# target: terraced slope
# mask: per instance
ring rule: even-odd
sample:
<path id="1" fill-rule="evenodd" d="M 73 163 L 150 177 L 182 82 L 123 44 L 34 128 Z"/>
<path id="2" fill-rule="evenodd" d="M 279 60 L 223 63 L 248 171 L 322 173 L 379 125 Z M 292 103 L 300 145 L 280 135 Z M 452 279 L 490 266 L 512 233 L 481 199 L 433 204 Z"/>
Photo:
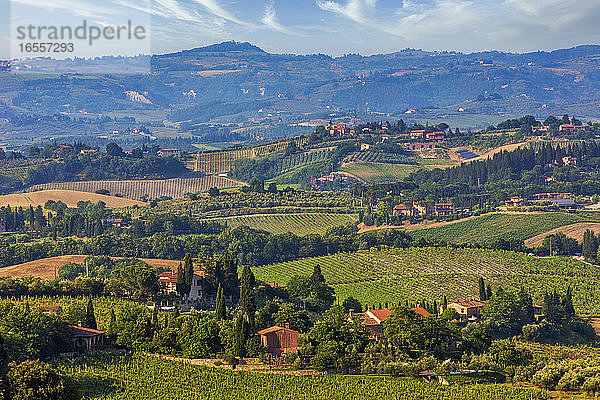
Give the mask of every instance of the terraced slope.
<path id="1" fill-rule="evenodd" d="M 425 299 L 442 301 L 444 294 L 451 300 L 478 297 L 477 277 L 482 276 L 495 287 L 516 288 L 522 285 L 527 286 L 540 299 L 544 290 L 557 288 L 561 290 L 573 284 L 576 307 L 583 312 L 600 312 L 600 267 L 585 264 L 571 258 L 538 258 L 521 253 L 483 249 L 457 249 L 445 248 L 422 248 L 367 250 L 305 259 L 253 268 L 257 279 L 286 285 L 293 275 L 309 275 L 315 264 L 319 264 L 328 283 L 333 286 L 340 301 L 351 295 L 364 303 L 373 304 L 388 302 L 396 303 L 409 299 L 418 300 Z"/>

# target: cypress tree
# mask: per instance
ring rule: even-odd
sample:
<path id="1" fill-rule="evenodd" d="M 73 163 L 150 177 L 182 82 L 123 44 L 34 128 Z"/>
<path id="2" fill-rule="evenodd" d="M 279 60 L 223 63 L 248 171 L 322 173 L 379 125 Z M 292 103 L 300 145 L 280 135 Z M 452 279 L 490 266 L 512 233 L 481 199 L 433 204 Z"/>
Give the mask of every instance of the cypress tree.
<path id="1" fill-rule="evenodd" d="M 245 347 L 247 332 L 246 319 L 239 313 L 235 321 L 234 344 L 233 352 L 235 356 L 239 357 L 243 357 L 245 352 Z"/>
<path id="2" fill-rule="evenodd" d="M 492 298 L 493 294 L 492 289 L 490 284 L 488 284 L 486 288 L 486 299 L 489 300 Z"/>
<path id="3" fill-rule="evenodd" d="M 185 279 L 184 271 L 182 265 L 180 261 L 177 271 L 177 280 L 176 285 L 177 291 L 179 296 L 184 296 L 182 295 L 186 294 Z"/>
<path id="4" fill-rule="evenodd" d="M 97 324 L 95 316 L 93 302 L 91 297 L 89 297 L 86 309 L 85 324 L 84 326 L 91 329 L 97 329 Z"/>
<path id="5" fill-rule="evenodd" d="M 487 300 L 485 282 L 483 278 L 484 277 L 479 277 L 478 283 L 479 285 L 479 297 L 481 301 L 485 301 Z"/>
<path id="6" fill-rule="evenodd" d="M 319 264 L 317 264 L 313 267 L 313 271 L 310 280 L 311 278 L 311 283 L 313 287 L 316 287 L 320 285 L 325 283 L 326 281 L 322 273 L 321 268 Z"/>
<path id="7" fill-rule="evenodd" d="M 448 307 L 448 302 L 447 297 L 448 296 L 444 295 L 443 302 L 443 310 L 446 310 Z"/>
<path id="8" fill-rule="evenodd" d="M 222 286 L 219 284 L 217 292 L 215 311 L 215 317 L 217 321 L 219 321 L 227 319 L 227 315 L 225 301 L 224 292 Z"/>
<path id="9" fill-rule="evenodd" d="M 189 295 L 191 289 L 193 278 L 194 271 L 193 266 L 193 262 L 191 254 L 188 253 L 184 258 L 184 268 L 183 266 L 184 272 L 185 294 Z"/>
<path id="10" fill-rule="evenodd" d="M 245 265 L 242 271 L 240 281 L 241 281 L 240 304 L 241 307 L 248 325 L 249 330 L 252 331 L 254 326 L 254 321 L 256 308 L 253 289 L 255 284 L 255 278 L 249 266 Z"/>
<path id="11" fill-rule="evenodd" d="M 114 308 L 111 307 L 109 313 L 108 330 L 108 334 L 111 335 L 114 333 L 115 323 L 116 318 L 115 317 Z"/>
<path id="12" fill-rule="evenodd" d="M 152 330 L 155 332 L 159 330 L 158 313 L 157 306 L 155 303 L 155 305 L 152 312 L 151 322 Z"/>

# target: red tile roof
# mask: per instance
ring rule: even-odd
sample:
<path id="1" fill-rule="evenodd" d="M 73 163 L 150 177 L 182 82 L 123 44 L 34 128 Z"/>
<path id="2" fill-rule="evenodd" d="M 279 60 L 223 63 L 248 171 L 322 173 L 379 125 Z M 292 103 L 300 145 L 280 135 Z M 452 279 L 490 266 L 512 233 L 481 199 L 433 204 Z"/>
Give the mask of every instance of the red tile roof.
<path id="1" fill-rule="evenodd" d="M 92 337 L 104 334 L 106 332 L 88 328 L 86 328 L 78 326 L 70 326 L 73 331 L 72 338 L 83 338 Z"/>
<path id="2" fill-rule="evenodd" d="M 415 308 L 411 308 L 415 313 L 424 317 L 428 317 L 431 316 L 431 312 L 430 314 L 425 308 L 421 307 L 417 307 Z"/>
<path id="3" fill-rule="evenodd" d="M 264 335 L 269 333 L 276 332 L 282 330 L 286 330 L 294 332 L 297 332 L 285 327 L 281 327 L 276 325 L 262 330 L 257 332 L 259 333 L 257 334 Z"/>
<path id="4" fill-rule="evenodd" d="M 392 309 L 379 309 L 377 310 L 368 310 L 365 314 L 365 324 L 370 325 L 379 325 L 384 321 L 389 318 L 389 317 L 393 311 Z"/>

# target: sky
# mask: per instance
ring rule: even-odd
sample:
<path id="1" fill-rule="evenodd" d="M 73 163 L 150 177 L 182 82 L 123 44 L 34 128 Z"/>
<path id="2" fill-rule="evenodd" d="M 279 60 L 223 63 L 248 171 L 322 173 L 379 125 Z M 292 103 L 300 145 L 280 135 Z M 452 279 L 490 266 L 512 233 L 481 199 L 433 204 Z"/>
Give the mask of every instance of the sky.
<path id="1" fill-rule="evenodd" d="M 10 15 L 0 25 L 0 56 L 13 55 L 19 41 L 15 40 L 16 27 L 28 25 L 81 25 L 83 20 L 104 27 L 132 22 L 145 28 L 148 35 L 143 42 L 132 40 L 78 47 L 79 55 L 162 53 L 197 47 L 228 40 L 248 41 L 270 52 L 304 54 L 322 53 L 337 56 L 350 53 L 370 54 L 394 52 L 406 48 L 430 50 L 452 50 L 466 52 L 493 50 L 523 52 L 571 47 L 581 44 L 600 44 L 600 30 L 597 23 L 600 19 L 600 1 L 596 0 L 294 0 L 103 0 L 2 0 L 0 4 L 0 15 Z M 8 48 L 9 38 L 13 52 Z"/>

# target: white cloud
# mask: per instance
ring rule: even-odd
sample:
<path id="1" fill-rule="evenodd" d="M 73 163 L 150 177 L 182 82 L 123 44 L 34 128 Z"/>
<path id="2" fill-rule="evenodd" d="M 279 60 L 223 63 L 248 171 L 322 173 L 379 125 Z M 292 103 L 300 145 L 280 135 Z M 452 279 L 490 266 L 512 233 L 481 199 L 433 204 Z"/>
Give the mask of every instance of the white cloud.
<path id="1" fill-rule="evenodd" d="M 230 12 L 226 10 L 221 6 L 217 2 L 217 0 L 193 0 L 197 3 L 203 6 L 210 12 L 214 15 L 225 20 L 232 22 L 239 25 L 246 26 L 250 26 L 253 25 L 238 18 Z"/>
<path id="2" fill-rule="evenodd" d="M 344 16 L 360 24 L 367 24 L 369 20 L 368 17 L 371 9 L 375 7 L 377 0 L 347 0 L 346 4 L 341 4 L 336 1 L 330 0 L 316 0 L 317 6 L 323 10 L 336 13 Z"/>
<path id="3" fill-rule="evenodd" d="M 272 4 L 268 4 L 265 9 L 265 13 L 261 20 L 262 23 L 268 28 L 278 32 L 290 35 L 301 36 L 289 28 L 283 25 L 278 21 L 275 8 Z"/>

